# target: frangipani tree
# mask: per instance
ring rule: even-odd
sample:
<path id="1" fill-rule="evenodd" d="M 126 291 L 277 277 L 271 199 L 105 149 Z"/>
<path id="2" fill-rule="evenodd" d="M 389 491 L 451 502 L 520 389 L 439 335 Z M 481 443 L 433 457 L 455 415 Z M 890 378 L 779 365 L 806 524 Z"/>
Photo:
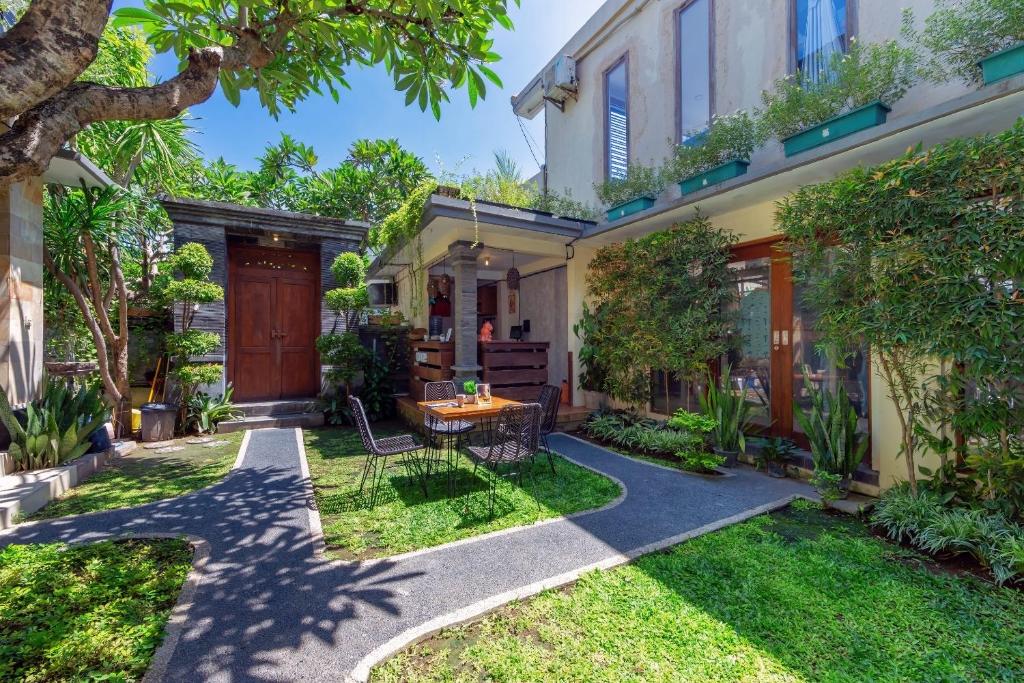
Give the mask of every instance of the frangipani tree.
<path id="1" fill-rule="evenodd" d="M 7 182 L 42 173 L 61 146 L 86 127 L 100 121 L 169 119 L 208 99 L 219 86 L 229 100 L 237 105 L 244 90 L 256 90 L 261 103 L 275 116 L 313 94 L 326 92 L 338 100 L 350 67 L 383 65 L 408 104 L 415 103 L 438 118 L 451 89 L 466 88 L 472 106 L 486 94 L 486 82 L 502 83 L 488 65 L 498 60 L 489 35 L 495 23 L 511 29 L 506 0 L 229 0 L 145 0 L 143 7 L 124 7 L 115 12 L 115 26 L 139 25 L 157 53 L 174 53 L 180 61 L 180 73 L 166 80 L 122 89 L 78 79 L 97 56 L 100 38 L 110 18 L 112 0 L 32 0 L 18 22 L 0 38 L 0 119 L 13 120 L 12 128 L 0 135 L 0 180 Z"/>

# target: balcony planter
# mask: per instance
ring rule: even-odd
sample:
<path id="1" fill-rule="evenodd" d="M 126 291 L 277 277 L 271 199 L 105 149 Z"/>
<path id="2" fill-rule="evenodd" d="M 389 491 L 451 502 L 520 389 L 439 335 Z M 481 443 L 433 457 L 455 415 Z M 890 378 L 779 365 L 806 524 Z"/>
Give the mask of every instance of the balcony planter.
<path id="1" fill-rule="evenodd" d="M 685 195 L 745 174 L 749 165 L 749 161 L 736 159 L 732 160 L 701 173 L 682 180 L 679 184 L 681 194 Z"/>
<path id="2" fill-rule="evenodd" d="M 654 198 L 645 196 L 637 198 L 616 206 L 607 211 L 607 220 L 610 222 L 652 207 L 655 202 Z"/>
<path id="3" fill-rule="evenodd" d="M 828 143 L 832 141 L 884 123 L 891 108 L 879 101 L 875 101 L 829 119 L 819 124 L 782 140 L 785 151 L 785 156 L 789 157 Z"/>
<path id="4" fill-rule="evenodd" d="M 1024 41 L 1013 46 L 994 53 L 983 59 L 978 63 L 982 70 L 983 80 L 986 85 L 1020 74 L 1024 72 Z"/>

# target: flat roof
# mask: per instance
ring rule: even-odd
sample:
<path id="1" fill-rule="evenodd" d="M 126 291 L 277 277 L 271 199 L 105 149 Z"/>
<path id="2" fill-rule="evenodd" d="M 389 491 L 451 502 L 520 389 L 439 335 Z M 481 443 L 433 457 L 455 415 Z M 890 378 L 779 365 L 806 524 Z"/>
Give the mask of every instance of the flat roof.
<path id="1" fill-rule="evenodd" d="M 77 151 L 63 146 L 52 159 L 42 177 L 44 182 L 48 183 L 81 188 L 83 184 L 90 188 L 103 188 L 117 185 L 107 174 L 88 158 Z"/>

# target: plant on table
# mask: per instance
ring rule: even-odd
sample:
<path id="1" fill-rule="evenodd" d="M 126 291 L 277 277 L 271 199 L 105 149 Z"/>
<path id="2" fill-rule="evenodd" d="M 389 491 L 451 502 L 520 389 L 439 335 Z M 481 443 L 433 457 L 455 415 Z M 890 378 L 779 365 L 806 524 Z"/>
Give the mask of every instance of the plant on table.
<path id="1" fill-rule="evenodd" d="M 703 414 L 716 422 L 712 433 L 716 453 L 725 458 L 725 466 L 732 466 L 736 464 L 739 452 L 745 450 L 745 432 L 752 424 L 750 416 L 750 404 L 746 401 L 745 392 L 734 390 L 732 386 L 731 364 L 724 364 L 717 382 L 710 376 L 706 391 L 699 397 Z"/>
<path id="2" fill-rule="evenodd" d="M 621 179 L 610 179 L 594 186 L 596 192 L 601 202 L 610 208 L 622 205 L 639 198 L 656 199 L 665 187 L 665 181 L 659 169 L 654 167 L 638 165 L 629 165 L 625 177 Z"/>
<path id="3" fill-rule="evenodd" d="M 848 490 L 849 482 L 861 463 L 869 445 L 867 435 L 858 431 L 859 416 L 844 387 L 841 383 L 834 393 L 826 388 L 815 388 L 808 377 L 809 369 L 805 368 L 803 378 L 805 392 L 811 399 L 810 409 L 807 413 L 794 401 L 794 416 L 810 443 L 815 472 L 823 472 L 829 475 L 822 481 L 828 484 L 833 476 L 838 477 L 839 490 L 843 498 Z"/>
<path id="4" fill-rule="evenodd" d="M 927 77 L 936 82 L 944 82 L 955 76 L 970 84 L 980 84 L 983 75 L 978 62 L 996 52 L 1024 42 L 1024 4 L 1016 0 L 937 0 L 935 12 L 925 18 L 923 30 L 916 30 L 913 26 L 914 16 L 909 10 L 905 11 L 904 34 L 910 42 L 923 48 L 926 54 L 922 69 Z"/>
<path id="5" fill-rule="evenodd" d="M 202 305 L 223 301 L 224 293 L 221 286 L 209 280 L 213 267 L 213 259 L 204 246 L 194 242 L 181 245 L 162 266 L 162 275 L 156 289 L 159 297 L 170 305 L 175 321 L 176 332 L 167 335 L 167 347 L 173 367 L 170 374 L 177 382 L 180 401 L 180 426 L 184 429 L 187 410 L 193 396 L 200 386 L 218 384 L 223 376 L 223 365 L 201 361 L 219 347 L 221 342 L 219 333 L 194 329 L 195 315 Z"/>
<path id="6" fill-rule="evenodd" d="M 773 135 L 780 139 L 785 139 L 847 111 L 878 101 L 890 106 L 901 98 L 917 80 L 917 56 L 914 50 L 892 40 L 876 43 L 864 43 L 852 37 L 847 53 L 834 53 L 827 70 L 820 75 L 798 71 L 775 82 L 773 89 L 762 93 L 763 107 L 760 114 L 763 135 Z"/>
<path id="7" fill-rule="evenodd" d="M 763 128 L 752 114 L 742 110 L 733 114 L 714 117 L 709 129 L 705 132 L 691 134 L 692 144 L 688 142 L 675 147 L 672 156 L 661 171 L 669 182 L 677 182 L 705 172 L 730 161 L 748 161 L 753 152 L 765 142 Z"/>

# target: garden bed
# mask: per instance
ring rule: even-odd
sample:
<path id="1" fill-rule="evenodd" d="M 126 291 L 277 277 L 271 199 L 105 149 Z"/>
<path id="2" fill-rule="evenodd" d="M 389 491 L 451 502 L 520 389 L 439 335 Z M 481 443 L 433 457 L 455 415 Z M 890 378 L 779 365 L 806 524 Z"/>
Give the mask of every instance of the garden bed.
<path id="1" fill-rule="evenodd" d="M 502 609 L 469 625 L 447 629 L 382 664 L 374 673 L 373 681 L 563 680 L 784 681 L 809 680 L 1010 680 L 1024 670 L 1024 597 L 1018 592 L 941 570 L 928 558 L 875 537 L 865 524 L 854 518 L 829 515 L 803 503 L 699 538 L 615 570 L 587 574 L 575 584 Z"/>
<path id="2" fill-rule="evenodd" d="M 11 546 L 0 550 L 0 672 L 0 681 L 141 680 L 164 634 L 164 628 L 191 567 L 192 551 L 187 541 L 162 539 L 98 543 L 86 546 L 41 545 Z"/>
<path id="3" fill-rule="evenodd" d="M 620 486 L 603 476 L 555 456 L 556 474 L 552 475 L 546 454 L 539 453 L 533 469 L 533 479 L 526 475 L 521 488 L 514 479 L 504 479 L 499 483 L 493 518 L 488 512 L 487 481 L 482 471 L 475 474 L 472 462 L 466 456 L 461 459 L 457 476 L 455 496 L 448 496 L 446 476 L 436 474 L 430 479 L 426 499 L 418 484 L 401 469 L 389 470 L 379 501 L 371 510 L 358 489 L 366 455 L 357 431 L 350 428 L 313 430 L 304 434 L 311 479 L 329 554 L 336 559 L 361 560 L 393 555 L 604 506 L 620 495 Z M 374 424 L 375 435 L 379 437 L 409 431 L 395 423 Z"/>
<path id="4" fill-rule="evenodd" d="M 84 483 L 44 507 L 29 519 L 44 519 L 76 514 L 128 507 L 180 496 L 213 484 L 222 479 L 232 468 L 245 432 L 224 435 L 218 435 L 207 443 L 187 443 L 195 437 L 179 439 L 162 448 L 138 448 L 131 454 L 112 460 L 107 466 Z"/>

